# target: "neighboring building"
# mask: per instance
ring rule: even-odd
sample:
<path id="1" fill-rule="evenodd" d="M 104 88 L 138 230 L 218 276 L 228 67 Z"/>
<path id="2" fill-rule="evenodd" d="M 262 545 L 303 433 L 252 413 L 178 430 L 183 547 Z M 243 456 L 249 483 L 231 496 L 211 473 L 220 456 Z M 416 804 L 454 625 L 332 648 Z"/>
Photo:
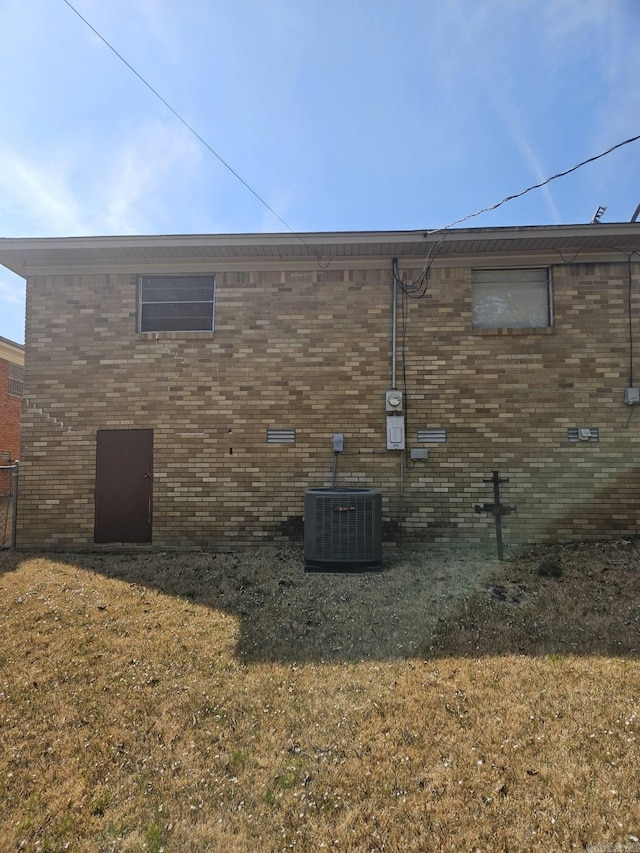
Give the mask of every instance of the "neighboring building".
<path id="1" fill-rule="evenodd" d="M 635 370 L 634 351 L 640 351 L 640 223 L 415 232 L 126 237 L 0 240 L 0 263 L 27 279 L 26 367 L 18 547 L 85 546 L 95 543 L 150 542 L 158 546 L 244 543 L 299 533 L 306 488 L 334 484 L 381 489 L 386 536 L 442 543 L 490 542 L 494 518 L 474 509 L 494 497 L 487 480 L 496 469 L 505 480 L 502 500 L 518 509 L 503 522 L 508 543 L 636 535 L 640 524 L 640 367 Z M 344 452 L 334 454 L 333 434 L 344 435 Z"/>
<path id="2" fill-rule="evenodd" d="M 24 346 L 0 336 L 0 466 L 19 458 L 20 444 L 20 426 L 23 389 L 24 359 Z"/>
<path id="3" fill-rule="evenodd" d="M 6 544 L 7 532 L 10 526 L 8 505 L 5 500 L 12 492 L 12 477 L 8 466 L 19 457 L 20 440 L 21 407 L 22 401 L 24 365 L 24 346 L 0 336 L 0 548 Z"/>

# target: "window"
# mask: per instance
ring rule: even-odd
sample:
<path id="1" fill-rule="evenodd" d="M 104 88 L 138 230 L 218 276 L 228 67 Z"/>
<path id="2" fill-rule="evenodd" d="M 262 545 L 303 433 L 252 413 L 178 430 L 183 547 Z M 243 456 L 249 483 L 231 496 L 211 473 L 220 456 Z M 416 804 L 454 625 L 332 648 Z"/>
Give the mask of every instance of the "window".
<path id="1" fill-rule="evenodd" d="M 8 394 L 12 396 L 19 397 L 23 396 L 24 367 L 10 363 L 8 366 Z"/>
<path id="2" fill-rule="evenodd" d="M 139 283 L 139 332 L 184 331 L 212 331 L 214 326 L 215 280 L 213 275 L 206 276 L 141 276 Z"/>
<path id="3" fill-rule="evenodd" d="M 551 294 L 549 269 L 472 270 L 472 322 L 474 328 L 521 328 L 550 326 L 552 321 L 551 306 Z"/>

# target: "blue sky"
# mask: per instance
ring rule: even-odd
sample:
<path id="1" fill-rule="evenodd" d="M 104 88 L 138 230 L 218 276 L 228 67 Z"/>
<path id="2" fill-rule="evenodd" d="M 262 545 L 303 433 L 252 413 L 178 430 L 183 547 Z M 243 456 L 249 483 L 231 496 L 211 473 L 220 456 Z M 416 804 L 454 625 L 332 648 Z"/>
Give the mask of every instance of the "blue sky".
<path id="1" fill-rule="evenodd" d="M 295 231 L 428 229 L 441 227 L 640 133 L 640 1 L 632 0 L 265 0 L 72 0 L 76 8 Z M 0 0 L 0 236 L 45 236 L 283 231 L 283 226 L 187 130 L 61 0 Z M 608 205 L 603 222 L 628 221 L 640 199 L 640 145 L 639 141 L 465 225 L 490 226 L 589 222 L 598 205 Z M 24 283 L 0 266 L 0 335 L 23 342 Z"/>

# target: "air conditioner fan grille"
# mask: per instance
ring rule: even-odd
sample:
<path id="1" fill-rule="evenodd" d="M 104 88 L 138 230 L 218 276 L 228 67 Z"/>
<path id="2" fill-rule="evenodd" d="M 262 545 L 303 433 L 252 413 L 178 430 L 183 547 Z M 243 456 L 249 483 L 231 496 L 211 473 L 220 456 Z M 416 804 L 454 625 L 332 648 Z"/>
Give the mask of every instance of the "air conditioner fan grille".
<path id="1" fill-rule="evenodd" d="M 308 491 L 305 497 L 305 564 L 307 568 L 318 569 L 324 566 L 350 571 L 381 568 L 381 494 L 377 490 L 363 489 L 317 489 Z"/>

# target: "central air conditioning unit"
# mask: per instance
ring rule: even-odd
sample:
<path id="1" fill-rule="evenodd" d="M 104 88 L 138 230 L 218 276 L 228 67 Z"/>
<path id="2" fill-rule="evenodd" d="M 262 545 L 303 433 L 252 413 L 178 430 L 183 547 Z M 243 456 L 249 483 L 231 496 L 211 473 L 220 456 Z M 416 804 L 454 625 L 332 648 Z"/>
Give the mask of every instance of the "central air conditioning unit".
<path id="1" fill-rule="evenodd" d="M 382 569 L 382 497 L 380 491 L 372 489 L 348 488 L 318 488 L 307 490 L 305 494 L 304 529 L 305 572 L 353 572 L 374 571 Z"/>

